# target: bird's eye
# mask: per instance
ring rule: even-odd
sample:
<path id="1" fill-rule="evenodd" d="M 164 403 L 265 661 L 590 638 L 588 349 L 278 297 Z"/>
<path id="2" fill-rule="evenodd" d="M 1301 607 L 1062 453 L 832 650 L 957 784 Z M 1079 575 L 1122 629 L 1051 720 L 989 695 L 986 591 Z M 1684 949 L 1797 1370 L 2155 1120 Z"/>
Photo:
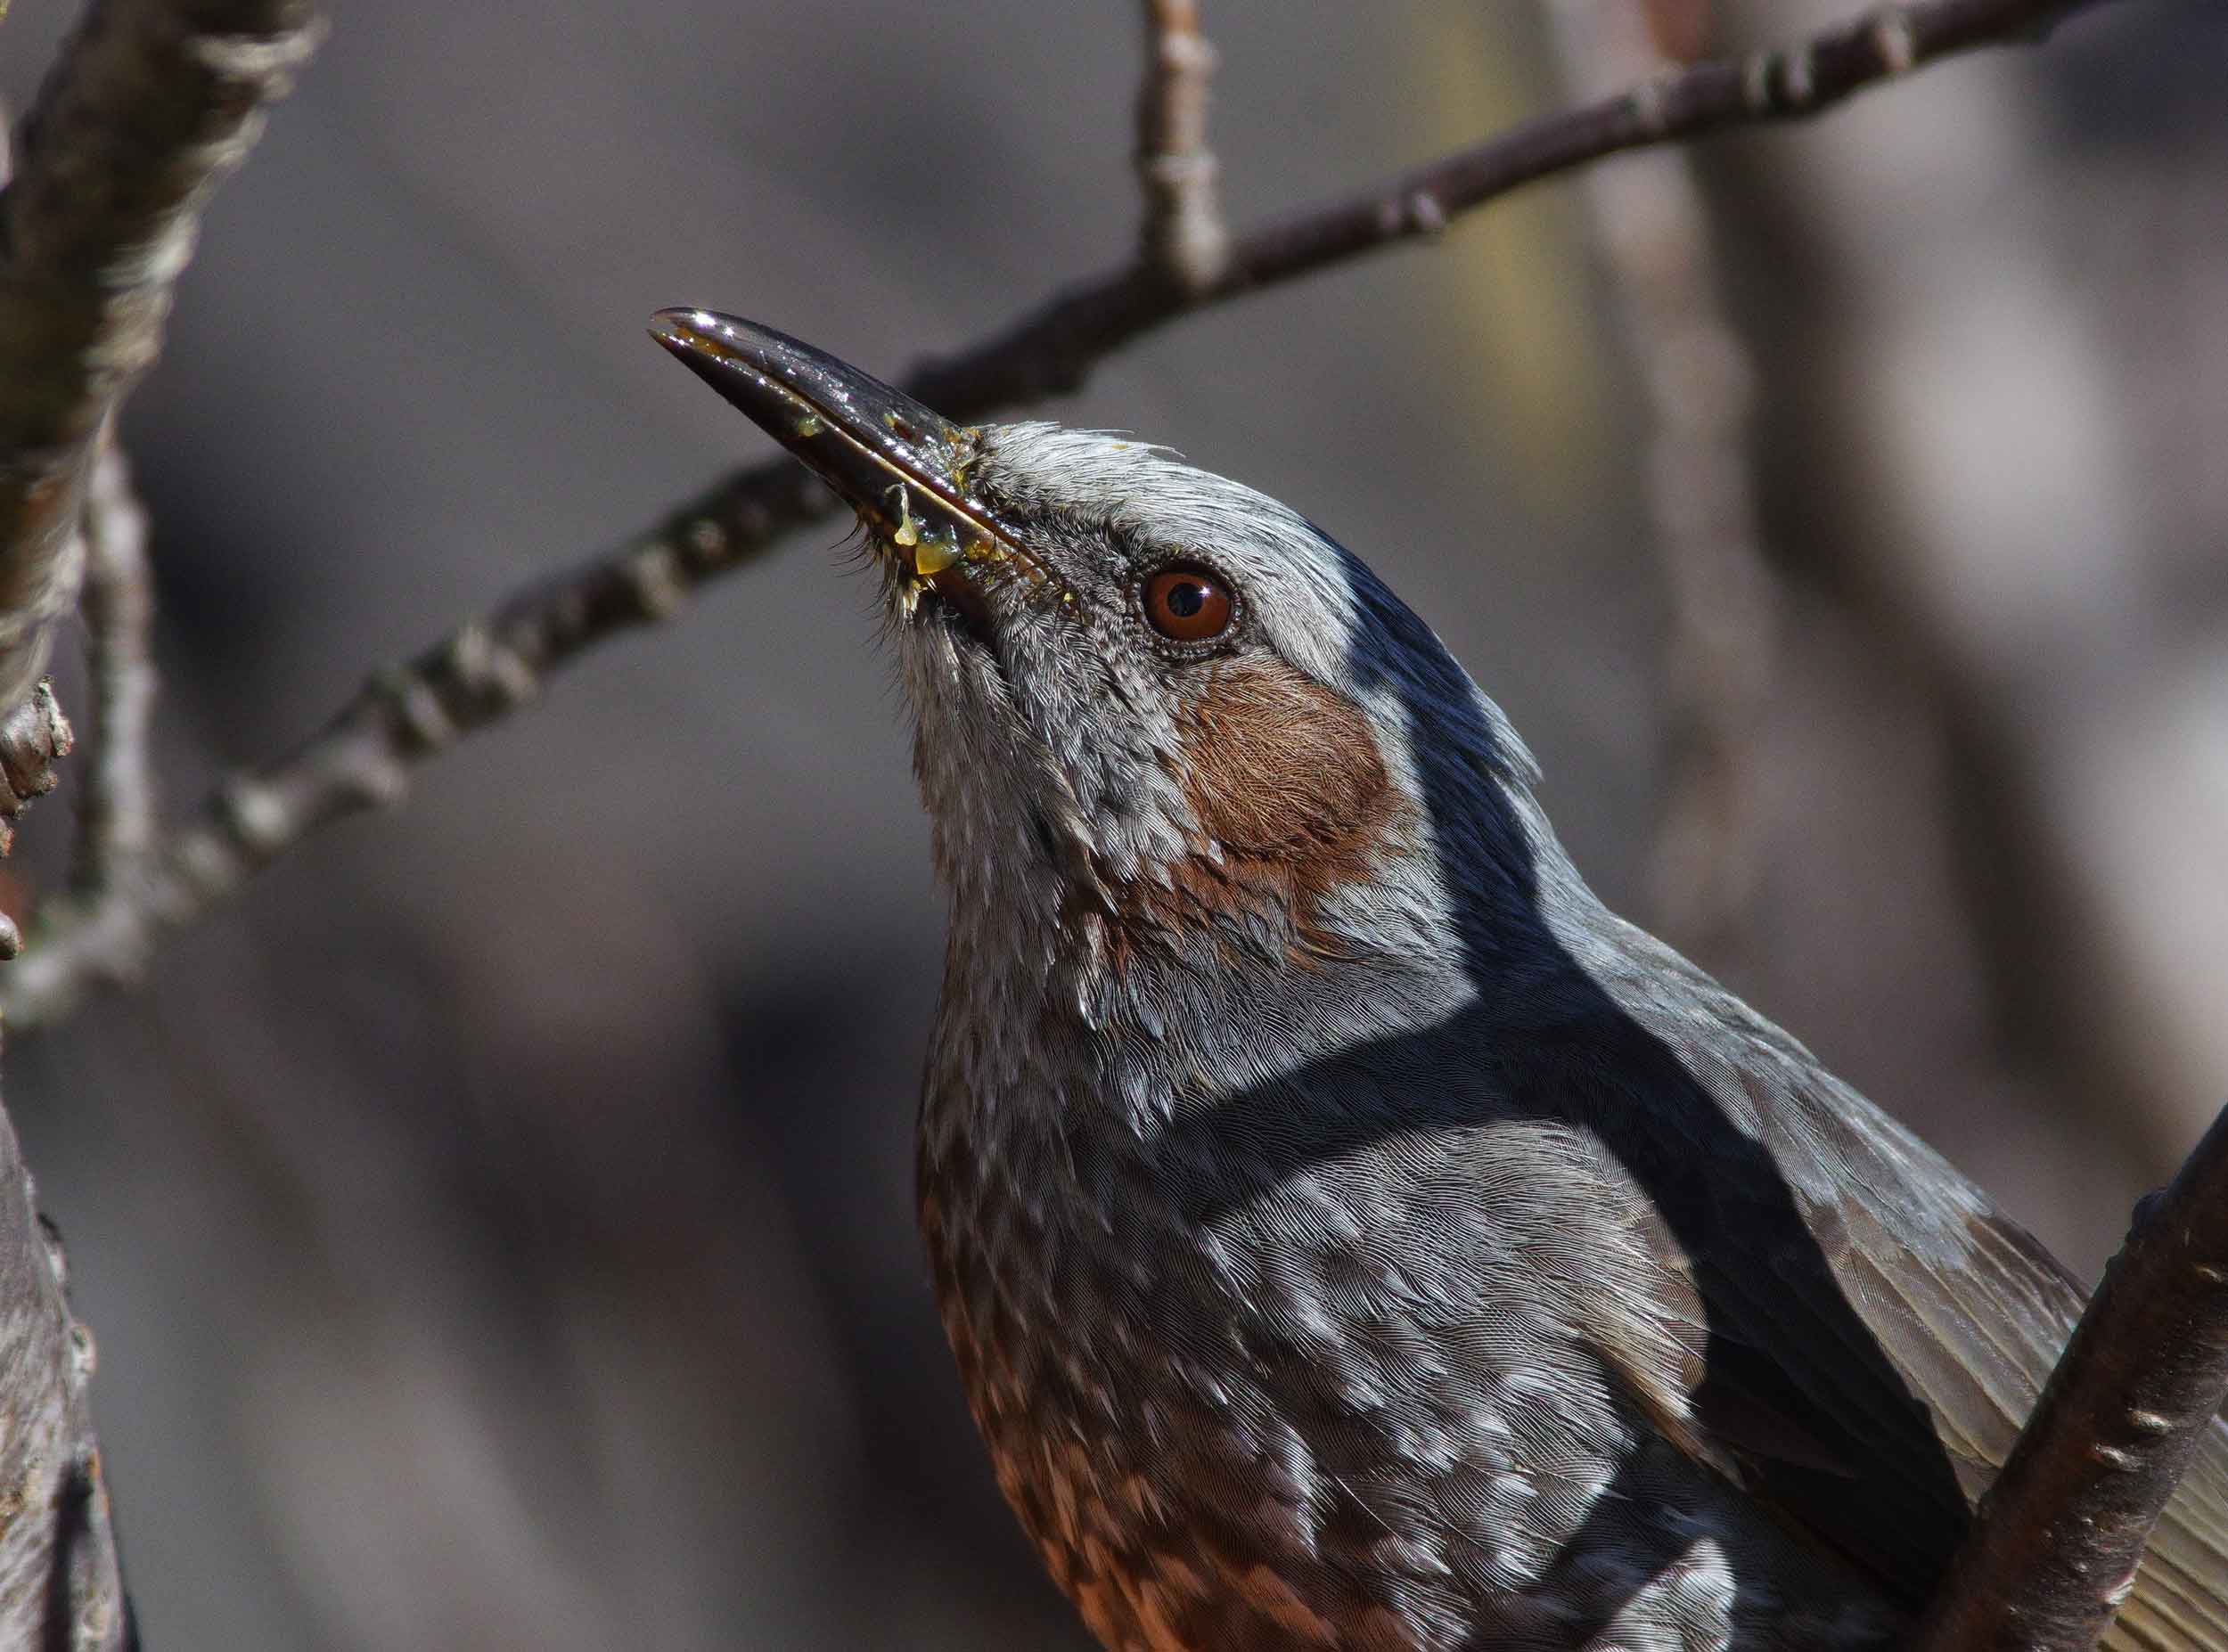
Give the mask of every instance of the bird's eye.
<path id="1" fill-rule="evenodd" d="M 1148 577 L 1141 592 L 1146 619 L 1157 633 L 1177 642 L 1192 642 L 1210 641 L 1226 632 L 1233 618 L 1234 606 L 1231 590 L 1218 577 L 1197 568 L 1179 566 L 1162 569 Z"/>

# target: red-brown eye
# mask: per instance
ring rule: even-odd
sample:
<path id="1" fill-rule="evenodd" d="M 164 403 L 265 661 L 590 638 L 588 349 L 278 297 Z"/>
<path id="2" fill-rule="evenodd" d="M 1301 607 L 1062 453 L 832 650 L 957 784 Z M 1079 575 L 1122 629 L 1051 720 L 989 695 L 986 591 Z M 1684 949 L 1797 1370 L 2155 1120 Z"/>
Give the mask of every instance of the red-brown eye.
<path id="1" fill-rule="evenodd" d="M 1196 642 L 1212 640 L 1228 629 L 1234 613 L 1231 591 L 1216 576 L 1195 568 L 1177 567 L 1160 570 L 1149 577 L 1142 589 L 1145 617 L 1155 630 L 1175 642 Z"/>

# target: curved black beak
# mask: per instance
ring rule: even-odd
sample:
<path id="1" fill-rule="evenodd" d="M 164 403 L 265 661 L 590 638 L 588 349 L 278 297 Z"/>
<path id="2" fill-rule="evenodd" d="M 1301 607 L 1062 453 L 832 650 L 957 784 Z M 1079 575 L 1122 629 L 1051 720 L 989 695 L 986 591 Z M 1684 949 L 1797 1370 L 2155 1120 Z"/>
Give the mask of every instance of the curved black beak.
<path id="1" fill-rule="evenodd" d="M 948 421 L 900 391 L 790 337 L 741 318 L 700 309 L 672 308 L 657 312 L 650 328 L 652 337 L 729 402 L 778 440 L 852 506 L 917 577 L 929 580 L 960 563 L 1020 556 L 1012 535 L 966 487 L 965 470 L 974 452 L 975 433 Z"/>

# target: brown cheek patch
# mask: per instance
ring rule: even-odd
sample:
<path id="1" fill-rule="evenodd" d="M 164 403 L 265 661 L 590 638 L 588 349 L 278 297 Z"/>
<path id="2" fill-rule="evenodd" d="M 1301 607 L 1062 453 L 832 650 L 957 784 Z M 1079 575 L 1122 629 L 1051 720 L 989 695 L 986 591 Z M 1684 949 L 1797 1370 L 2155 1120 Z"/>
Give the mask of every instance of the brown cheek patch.
<path id="1" fill-rule="evenodd" d="M 1243 858 L 1294 861 L 1372 846 L 1391 789 L 1371 724 L 1353 703 L 1280 662 L 1219 662 L 1212 667 L 1178 725 L 1183 770 L 1177 777 L 1193 814 L 1208 837 Z"/>
<path id="2" fill-rule="evenodd" d="M 1200 928 L 1233 919 L 1288 913 L 1298 952 L 1323 952 L 1330 945 L 1315 921 L 1321 903 L 1337 888 L 1372 877 L 1403 815 L 1400 801 L 1379 752 L 1374 728 L 1358 707 L 1280 661 L 1220 661 L 1208 669 L 1178 722 L 1178 752 L 1172 767 L 1203 839 L 1170 869 L 1172 888 L 1149 882 L 1130 886 L 1114 920 L 1135 940 L 1138 927 L 1162 931 Z"/>

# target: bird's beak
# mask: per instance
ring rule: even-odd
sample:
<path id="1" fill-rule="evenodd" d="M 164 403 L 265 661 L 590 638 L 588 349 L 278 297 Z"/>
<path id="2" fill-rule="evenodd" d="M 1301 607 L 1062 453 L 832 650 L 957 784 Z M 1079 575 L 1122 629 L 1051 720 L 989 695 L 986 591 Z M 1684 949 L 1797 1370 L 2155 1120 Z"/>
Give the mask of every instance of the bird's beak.
<path id="1" fill-rule="evenodd" d="M 784 334 L 736 317 L 700 309 L 676 308 L 659 311 L 649 328 L 653 337 L 720 395 L 773 436 L 852 506 L 903 569 L 979 615 L 979 582 L 967 576 L 995 561 L 1035 568 L 1007 527 L 966 486 L 966 469 L 975 452 L 976 436 L 885 383 Z"/>

